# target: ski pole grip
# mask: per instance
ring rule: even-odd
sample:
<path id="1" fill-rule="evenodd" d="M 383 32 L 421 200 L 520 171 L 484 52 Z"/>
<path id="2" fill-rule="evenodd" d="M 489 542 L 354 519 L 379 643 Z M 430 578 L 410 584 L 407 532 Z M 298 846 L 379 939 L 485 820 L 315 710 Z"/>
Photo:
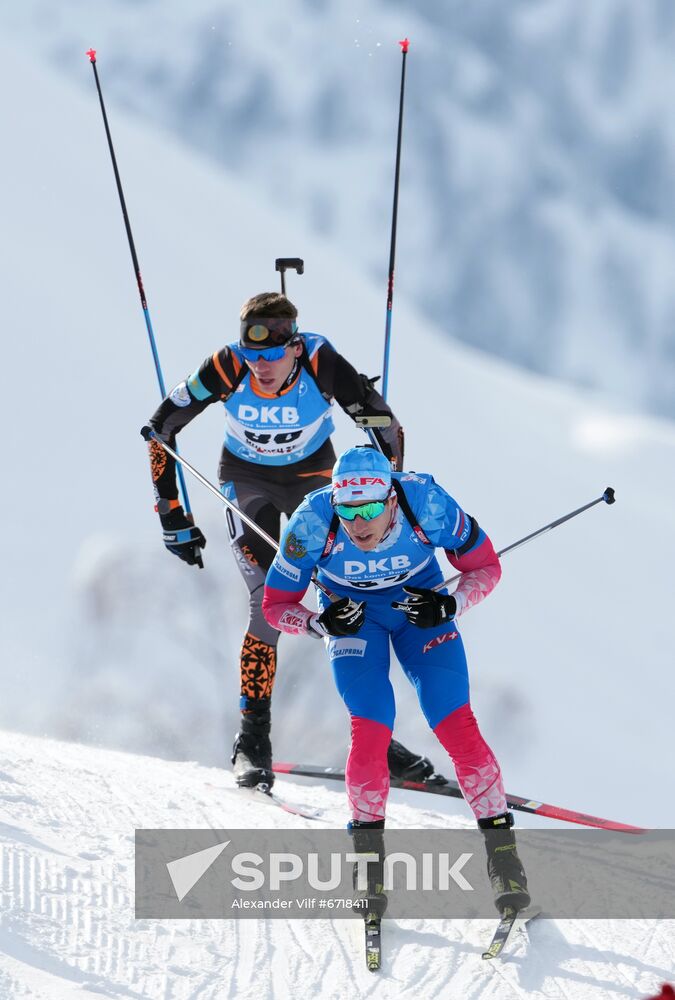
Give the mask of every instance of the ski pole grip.
<path id="1" fill-rule="evenodd" d="M 202 569 L 204 568 L 204 565 L 201 553 L 201 548 L 197 543 L 194 547 L 193 552 L 195 561 L 195 565 Z M 194 517 L 192 512 L 186 512 L 185 515 L 187 520 L 194 526 Z"/>
<path id="2" fill-rule="evenodd" d="M 603 494 L 603 499 L 607 504 L 611 504 L 615 503 L 615 490 L 611 487 L 607 487 Z"/>
<path id="3" fill-rule="evenodd" d="M 148 424 L 141 429 L 140 433 L 142 437 L 143 437 L 145 441 L 149 441 L 155 437 L 155 433 L 152 428 Z"/>

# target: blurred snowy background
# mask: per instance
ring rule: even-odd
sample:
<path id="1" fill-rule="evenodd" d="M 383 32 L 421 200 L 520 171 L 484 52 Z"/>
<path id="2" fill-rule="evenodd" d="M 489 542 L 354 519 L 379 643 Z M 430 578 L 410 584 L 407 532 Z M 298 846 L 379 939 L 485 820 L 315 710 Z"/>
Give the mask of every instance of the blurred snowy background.
<path id="1" fill-rule="evenodd" d="M 161 124 L 181 141 L 253 185 L 260 199 L 292 211 L 299 224 L 326 240 L 365 273 L 383 284 L 387 258 L 399 70 L 397 38 L 412 38 L 408 77 L 397 290 L 449 336 L 533 370 L 602 390 L 638 409 L 675 416 L 675 194 L 675 122 L 671 98 L 674 88 L 675 6 L 668 0 L 573 0 L 488 0 L 432 4 L 419 0 L 291 0 L 277 5 L 257 0 L 243 4 L 213 0 L 100 0 L 94 5 L 84 0 L 25 0 L 3 6 L 0 24 L 19 47 L 36 51 L 63 74 L 89 87 L 83 48 L 99 46 L 107 95 L 150 130 Z"/>
<path id="2" fill-rule="evenodd" d="M 95 49 L 166 381 L 172 386 L 236 333 L 238 308 L 248 295 L 276 285 L 275 256 L 302 255 L 307 274 L 288 283 L 305 329 L 322 332 L 370 375 L 380 371 L 400 61 L 397 39 L 410 36 L 390 397 L 407 430 L 409 467 L 431 470 L 503 546 L 614 485 L 619 499 L 511 557 L 498 594 L 463 623 L 473 671 L 474 700 L 486 734 L 503 758 L 509 790 L 634 822 L 675 824 L 672 804 L 653 789 L 669 787 L 669 734 L 674 700 L 671 559 L 675 540 L 675 289 L 672 93 L 675 8 L 666 0 L 601 0 L 429 5 L 405 2 L 206 3 L 26 0 L 0 8 L 0 109 L 5 137 L 0 195 L 5 424 L 1 725 L 173 757 L 223 764 L 237 722 L 237 654 L 245 622 L 245 592 L 229 554 L 221 511 L 197 483 L 188 483 L 197 519 L 209 539 L 203 573 L 183 566 L 162 547 L 139 429 L 157 404 L 157 391 L 86 48 Z M 318 644 L 283 639 L 274 730 L 276 754 L 340 764 L 346 740 L 346 720 Z M 215 479 L 222 419 L 214 406 L 181 435 L 181 450 L 204 474 Z M 408 691 L 401 684 L 398 734 L 442 762 Z M 338 447 L 359 440 L 348 421 L 339 421 Z"/>

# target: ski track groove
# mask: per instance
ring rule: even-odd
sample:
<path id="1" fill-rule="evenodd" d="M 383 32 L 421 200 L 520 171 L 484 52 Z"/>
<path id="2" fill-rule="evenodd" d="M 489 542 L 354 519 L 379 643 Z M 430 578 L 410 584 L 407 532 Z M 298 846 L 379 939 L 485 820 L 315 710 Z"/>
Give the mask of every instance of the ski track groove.
<path id="1" fill-rule="evenodd" d="M 540 1000 L 559 997 L 565 1000 L 607 1000 L 615 996 L 621 1000 L 635 1000 L 642 995 L 634 992 L 634 987 L 628 995 L 624 987 L 608 979 L 601 979 L 592 969 L 600 964 L 615 968 L 613 964 L 596 942 L 591 941 L 587 950 L 596 953 L 591 957 L 578 954 L 578 946 L 569 940 L 568 936 L 562 933 L 558 924 L 558 933 L 563 943 L 549 942 L 546 967 L 542 965 L 540 958 L 542 941 L 538 950 L 536 936 L 537 932 L 535 923 L 534 938 L 520 958 L 516 952 L 506 961 L 505 968 L 511 965 L 518 974 L 525 987 L 532 987 L 524 994 L 531 1000 Z M 583 921 L 569 921 L 572 933 L 579 933 Z M 569 968 L 570 961 L 574 961 L 574 969 Z"/>
<path id="2" fill-rule="evenodd" d="M 264 967 L 268 968 L 269 948 L 266 948 L 265 954 L 259 953 L 259 941 L 268 922 L 243 919 L 234 923 L 238 925 L 238 932 L 240 945 L 237 955 L 237 963 L 235 970 L 236 996 L 252 996 L 255 989 L 255 972 L 257 959 L 265 963 Z"/>
<path id="3" fill-rule="evenodd" d="M 505 994 L 501 988 L 497 994 L 500 998 L 518 1000 L 529 995 L 514 981 L 514 972 L 506 972 L 504 963 L 497 959 L 492 961 L 495 967 L 488 970 L 488 974 L 492 974 L 506 983 L 510 990 L 510 994 Z"/>
<path id="4" fill-rule="evenodd" d="M 34 930 L 39 928 L 41 945 L 53 946 L 60 954 L 70 944 L 68 950 L 75 960 L 68 963 L 71 968 L 84 974 L 84 979 L 103 976 L 119 982 L 114 995 L 120 995 L 119 987 L 124 996 L 169 995 L 165 975 L 159 983 L 156 974 L 150 976 L 141 967 L 145 956 L 137 941 L 127 942 L 114 930 L 105 929 L 104 921 L 113 904 L 130 914 L 133 910 L 128 865 L 118 867 L 127 884 L 124 888 L 114 883 L 114 865 L 101 859 L 101 850 L 80 852 L 72 858 L 76 864 L 83 858 L 88 870 L 78 872 L 69 866 L 63 871 L 54 871 L 51 862 L 54 858 L 27 856 L 21 846 L 8 845 L 3 848 L 3 872 L 10 874 L 7 881 L 11 899 L 3 898 L 4 908 L 34 915 Z M 83 812 L 82 795 L 74 795 L 66 786 L 52 803 L 47 825 L 52 831 L 63 825 L 68 817 Z M 99 774 L 97 778 L 99 791 L 107 802 L 103 815 L 104 820 L 115 814 L 119 821 L 121 814 L 133 812 L 132 805 Z M 125 989 L 120 980 L 129 984 L 140 981 L 140 991 Z M 58 893 L 65 893 L 65 899 L 59 900 Z M 87 900 L 81 909 L 78 900 Z"/>
<path id="5" fill-rule="evenodd" d="M 631 963 L 631 959 L 627 956 L 614 955 L 612 961 L 605 953 L 600 951 L 597 944 L 589 935 L 582 921 L 578 921 L 577 926 L 578 934 L 586 940 L 588 949 L 598 949 L 598 963 L 608 966 L 612 969 L 629 985 L 630 993 L 625 996 L 632 998 L 644 997 L 652 987 L 652 984 L 642 985 L 637 981 L 633 981 L 624 968 L 627 963 Z M 661 926 L 655 923 L 655 925 L 647 931 L 650 943 Z M 636 980 L 642 975 L 648 975 L 647 970 L 636 968 L 635 973 Z M 638 952 L 646 958 L 646 950 L 641 947 Z M 663 978 L 668 978 L 672 973 L 668 974 L 664 969 Z"/>
<path id="6" fill-rule="evenodd" d="M 654 974 L 660 976 L 660 982 L 666 979 L 669 981 L 675 977 L 674 969 L 675 971 L 675 921 L 669 921 L 655 922 L 647 928 L 648 942 L 646 947 L 640 947 L 639 952 L 647 960 L 652 963 L 656 960 L 649 958 L 649 953 L 657 939 L 665 936 L 666 928 L 670 932 L 664 942 L 664 946 L 668 953 L 668 965 L 671 971 L 669 974 L 654 970 Z M 655 992 L 654 988 L 650 986 L 650 989 Z"/>
<path id="7" fill-rule="evenodd" d="M 285 928 L 279 928 L 280 935 L 287 934 L 287 940 L 282 944 L 287 956 L 288 967 L 286 973 L 290 981 L 300 982 L 304 983 L 309 996 L 313 995 L 312 986 L 323 981 L 324 973 L 331 964 L 344 965 L 344 952 L 337 957 L 334 952 L 320 947 L 320 941 L 316 940 L 320 924 L 307 920 L 300 921 L 290 920 Z M 334 942 L 339 944 L 339 938 L 333 921 L 330 926 Z"/>
<path id="8" fill-rule="evenodd" d="M 613 997 L 617 1000 L 637 1000 L 638 995 L 632 991 L 630 995 L 626 994 L 624 989 L 616 984 L 606 980 L 600 980 L 590 971 L 591 962 L 583 959 L 575 958 L 575 962 L 579 963 L 581 967 L 576 969 L 572 972 L 564 968 L 559 970 L 559 975 L 556 979 L 555 984 L 560 991 L 563 1000 L 578 1000 L 582 994 L 575 987 L 583 983 L 585 988 L 582 995 L 590 1000 L 609 1000 Z M 569 961 L 569 956 L 562 959 L 562 963 Z M 573 946 L 566 941 L 571 953 Z"/>
<path id="9" fill-rule="evenodd" d="M 637 996 L 637 988 L 635 983 L 631 981 L 622 968 L 620 961 L 616 961 L 611 964 L 616 971 L 628 984 L 631 990 L 631 995 Z M 580 921 L 577 929 L 579 934 L 586 942 L 590 948 L 594 947 L 594 942 L 590 939 L 583 926 L 583 922 Z M 598 956 L 598 964 L 610 964 L 607 958 Z"/>
<path id="10" fill-rule="evenodd" d="M 342 962 L 342 974 L 343 980 L 348 982 L 351 977 L 359 978 L 359 971 L 365 970 L 367 975 L 372 976 L 365 968 L 365 949 L 363 925 L 356 919 L 331 922 L 334 929 L 334 940 L 339 949 Z M 339 994 L 335 994 L 335 1000 L 344 1000 Z"/>

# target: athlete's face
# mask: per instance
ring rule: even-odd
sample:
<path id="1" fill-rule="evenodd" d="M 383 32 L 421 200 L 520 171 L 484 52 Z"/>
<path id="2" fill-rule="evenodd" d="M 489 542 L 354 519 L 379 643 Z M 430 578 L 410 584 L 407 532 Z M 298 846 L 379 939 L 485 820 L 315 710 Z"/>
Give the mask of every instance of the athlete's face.
<path id="1" fill-rule="evenodd" d="M 302 351 L 302 344 L 295 344 L 286 347 L 283 357 L 276 361 L 266 361 L 263 357 L 256 361 L 247 360 L 247 364 L 252 373 L 263 392 L 272 395 L 280 390 L 288 378 L 293 368 L 295 361 L 300 355 Z"/>
<path id="2" fill-rule="evenodd" d="M 355 546 L 362 551 L 372 551 L 382 540 L 390 527 L 396 502 L 396 497 L 390 497 L 386 502 L 384 512 L 371 520 L 366 520 L 358 515 L 351 521 L 340 518 L 341 524 Z M 345 504 L 350 507 L 359 506 L 359 501 Z"/>

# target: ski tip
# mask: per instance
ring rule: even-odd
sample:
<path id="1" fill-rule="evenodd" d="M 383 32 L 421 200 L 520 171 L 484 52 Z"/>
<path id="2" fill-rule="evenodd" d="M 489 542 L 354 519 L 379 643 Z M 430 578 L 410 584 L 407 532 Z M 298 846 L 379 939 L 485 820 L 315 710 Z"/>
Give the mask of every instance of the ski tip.
<path id="1" fill-rule="evenodd" d="M 399 41 L 398 43 L 401 47 L 402 53 L 405 55 L 408 51 L 410 43 L 407 37 L 404 39 Z"/>
<path id="2" fill-rule="evenodd" d="M 86 54 L 89 58 L 89 59 L 92 64 L 96 62 L 96 50 L 93 48 L 89 48 L 91 49 L 87 50 Z"/>
<path id="3" fill-rule="evenodd" d="M 607 504 L 613 504 L 615 501 L 615 492 L 613 488 L 608 486 L 605 490 L 603 494 L 603 498 Z"/>

